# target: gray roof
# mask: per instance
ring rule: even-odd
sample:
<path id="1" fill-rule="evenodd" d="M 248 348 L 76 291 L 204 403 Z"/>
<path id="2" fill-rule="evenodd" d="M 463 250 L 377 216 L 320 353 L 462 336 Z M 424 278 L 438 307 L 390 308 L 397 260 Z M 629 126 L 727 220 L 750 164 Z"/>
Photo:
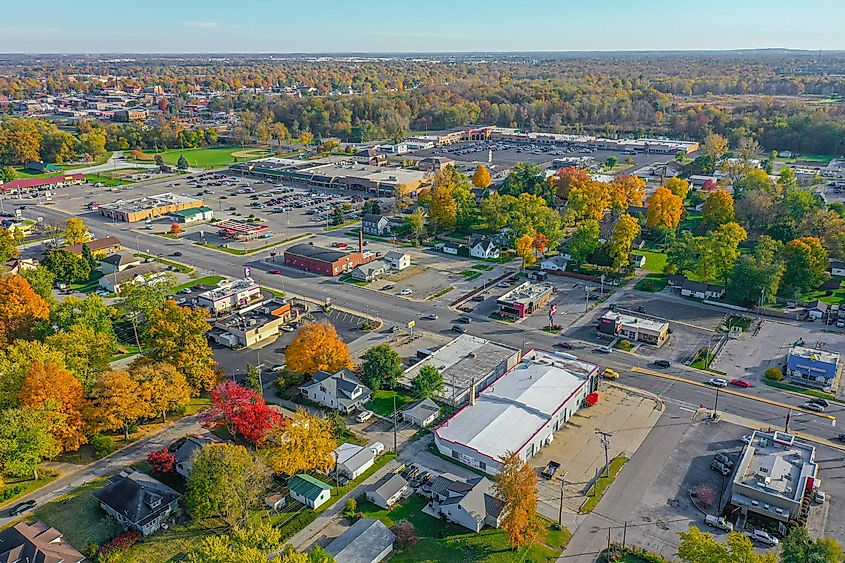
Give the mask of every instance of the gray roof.
<path id="1" fill-rule="evenodd" d="M 477 246 L 481 246 L 482 249 L 486 252 L 490 250 L 491 248 L 495 248 L 496 246 L 490 238 L 485 237 L 473 242 L 473 247 Z"/>
<path id="2" fill-rule="evenodd" d="M 380 270 L 382 271 L 386 269 L 386 265 L 383 261 L 379 260 L 374 261 L 360 266 L 357 268 L 363 273 L 368 276 L 373 274 Z"/>
<path id="3" fill-rule="evenodd" d="M 387 220 L 386 216 L 375 214 L 367 214 L 362 217 L 362 223 L 378 223 L 383 220 Z"/>
<path id="4" fill-rule="evenodd" d="M 102 259 L 101 262 L 116 266 L 121 266 L 133 263 L 140 262 L 141 258 L 134 256 L 130 251 L 122 251 L 110 255 Z"/>
<path id="5" fill-rule="evenodd" d="M 344 369 L 334 374 L 322 371 L 317 372 L 313 377 L 312 381 L 300 387 L 303 389 L 307 389 L 317 385 L 321 385 L 325 388 L 327 393 L 335 397 L 341 405 L 345 406 L 351 403 L 352 399 L 352 394 L 358 387 L 362 388 L 362 395 L 372 394 L 372 392 L 369 388 L 362 384 L 355 374 L 348 369 Z"/>
<path id="6" fill-rule="evenodd" d="M 391 473 L 385 475 L 378 481 L 370 487 L 369 491 L 377 494 L 384 499 L 389 499 L 408 485 L 408 483 L 400 474 L 396 473 L 390 474 Z"/>
<path id="7" fill-rule="evenodd" d="M 484 477 L 478 477 L 464 482 L 453 482 L 447 489 L 446 493 L 447 497 L 441 504 L 446 505 L 452 505 L 456 504 L 464 511 L 471 515 L 479 521 L 483 521 L 488 516 L 498 518 L 504 507 L 504 502 L 494 496 L 494 487 L 492 481 Z"/>
<path id="8" fill-rule="evenodd" d="M 103 276 L 108 279 L 114 285 L 119 285 L 125 282 L 133 279 L 138 276 L 146 276 L 164 271 L 164 268 L 160 265 L 156 263 L 142 263 L 142 264 Z"/>
<path id="9" fill-rule="evenodd" d="M 333 263 L 349 255 L 348 253 L 324 248 L 310 244 L 304 243 L 293 245 L 285 249 L 285 253 L 295 255 L 306 257 L 331 263 Z"/>
<path id="10" fill-rule="evenodd" d="M 432 414 L 439 413 L 439 407 L 431 398 L 426 398 L 413 404 L 409 407 L 403 410 L 402 413 L 424 421 Z"/>
<path id="11" fill-rule="evenodd" d="M 336 563 L 371 563 L 383 552 L 394 543 L 396 537 L 380 520 L 361 518 L 340 536 L 331 542 L 326 549 L 335 559 Z"/>
<path id="12" fill-rule="evenodd" d="M 113 478 L 107 486 L 93 493 L 94 497 L 117 512 L 124 515 L 128 520 L 140 526 L 152 520 L 165 510 L 170 502 L 181 497 L 181 494 L 150 476 L 140 472 L 135 471 L 128 474 L 122 472 Z M 152 501 L 161 501 L 156 507 L 152 507 Z"/>
<path id="13" fill-rule="evenodd" d="M 173 452 L 176 463 L 184 463 L 190 460 L 195 451 L 196 451 L 213 442 L 212 440 L 205 438 L 201 438 L 194 436 L 189 436 L 179 444 Z"/>
<path id="14" fill-rule="evenodd" d="M 341 461 L 340 463 L 352 472 L 356 471 L 374 459 L 374 452 L 368 447 L 362 447 L 362 448 L 347 458 Z"/>
<path id="15" fill-rule="evenodd" d="M 407 255 L 407 253 L 394 250 L 391 250 L 384 254 L 384 258 L 388 259 L 397 260 L 401 259 L 402 257 Z"/>

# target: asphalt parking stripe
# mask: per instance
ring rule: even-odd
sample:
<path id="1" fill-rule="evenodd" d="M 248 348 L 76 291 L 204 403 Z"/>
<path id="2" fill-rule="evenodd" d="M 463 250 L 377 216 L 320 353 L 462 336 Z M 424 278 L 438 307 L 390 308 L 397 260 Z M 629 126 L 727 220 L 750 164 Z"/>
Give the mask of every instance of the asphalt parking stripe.
<path id="1" fill-rule="evenodd" d="M 753 396 L 742 393 L 726 388 L 720 388 L 720 392 L 755 401 L 816 416 L 823 419 L 836 420 L 836 417 L 825 413 L 818 413 L 814 411 L 768 399 Z M 634 366 L 629 371 L 650 375 L 668 380 L 680 382 L 712 390 L 714 386 L 696 381 L 682 378 Z"/>

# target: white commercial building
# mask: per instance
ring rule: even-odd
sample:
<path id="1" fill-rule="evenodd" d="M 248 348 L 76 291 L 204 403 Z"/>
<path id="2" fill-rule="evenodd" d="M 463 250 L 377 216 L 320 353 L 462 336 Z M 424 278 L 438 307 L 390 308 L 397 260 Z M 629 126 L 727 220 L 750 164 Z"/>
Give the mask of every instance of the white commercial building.
<path id="1" fill-rule="evenodd" d="M 197 295 L 197 305 L 207 308 L 211 313 L 216 315 L 232 309 L 245 306 L 254 301 L 262 299 L 259 285 L 250 278 L 239 279 L 222 281 L 214 288 Z"/>
<path id="2" fill-rule="evenodd" d="M 531 458 L 544 446 L 552 442 L 554 434 L 575 414 L 588 394 L 596 390 L 598 365 L 545 351 L 532 350 L 512 369 L 494 381 L 475 397 L 471 396 L 469 404 L 435 430 L 435 443 L 440 453 L 490 474 L 497 474 L 501 468 L 501 459 L 509 452 L 515 452 L 524 460 Z"/>

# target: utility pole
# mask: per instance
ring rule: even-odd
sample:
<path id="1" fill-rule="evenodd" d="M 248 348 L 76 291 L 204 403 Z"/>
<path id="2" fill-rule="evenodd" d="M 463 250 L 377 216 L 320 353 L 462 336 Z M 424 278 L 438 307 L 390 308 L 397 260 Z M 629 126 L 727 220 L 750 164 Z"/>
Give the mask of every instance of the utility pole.
<path id="1" fill-rule="evenodd" d="M 398 454 L 397 441 L 397 417 L 396 402 L 396 398 L 394 395 L 393 400 L 393 433 L 394 449 L 393 447 L 394 453 Z"/>
<path id="2" fill-rule="evenodd" d="M 262 369 L 265 365 L 260 362 L 260 351 L 257 351 L 257 364 L 256 366 L 259 384 L 259 392 L 262 397 L 264 391 L 262 377 Z"/>
<path id="3" fill-rule="evenodd" d="M 718 401 L 720 388 L 716 386 L 716 394 L 713 412 L 712 418 L 715 419 L 717 414 Z"/>
<path id="4" fill-rule="evenodd" d="M 604 447 L 605 457 L 605 468 L 606 474 L 609 478 L 609 454 L 608 449 L 610 444 L 610 440 L 611 434 L 606 432 L 600 431 L 594 431 L 598 434 L 602 436 L 601 441 Z"/>
<path id="5" fill-rule="evenodd" d="M 626 544 L 627 526 L 627 521 L 625 521 L 624 524 L 623 532 L 622 547 L 624 549 Z"/>
<path id="6" fill-rule="evenodd" d="M 559 514 L 559 518 L 558 523 L 562 528 L 562 514 L 563 510 L 564 490 L 565 485 L 566 471 L 560 479 L 560 495 Z"/>
<path id="7" fill-rule="evenodd" d="M 791 413 L 792 409 L 790 408 L 787 413 L 784 430 L 785 434 L 789 432 L 789 426 L 791 415 Z"/>

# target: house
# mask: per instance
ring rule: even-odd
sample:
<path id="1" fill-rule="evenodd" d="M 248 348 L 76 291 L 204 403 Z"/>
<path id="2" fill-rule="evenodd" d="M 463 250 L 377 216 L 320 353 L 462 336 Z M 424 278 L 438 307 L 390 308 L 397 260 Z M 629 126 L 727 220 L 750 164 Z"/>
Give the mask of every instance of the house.
<path id="1" fill-rule="evenodd" d="M 569 261 L 569 255 L 565 254 L 559 254 L 557 255 L 545 258 L 541 261 L 540 266 L 541 270 L 556 272 L 561 272 L 565 271 Z"/>
<path id="2" fill-rule="evenodd" d="M 41 174 L 51 172 L 56 172 L 60 170 L 60 168 L 54 164 L 46 163 L 38 161 L 32 161 L 27 163 L 24 167 L 25 171 L 30 173 L 34 173 Z"/>
<path id="3" fill-rule="evenodd" d="M 129 251 L 122 251 L 110 255 L 100 260 L 100 270 L 106 275 L 125 270 L 125 269 L 140 265 L 142 260 Z"/>
<path id="4" fill-rule="evenodd" d="M 368 282 L 375 280 L 385 274 L 387 266 L 382 260 L 377 260 L 372 262 L 362 265 L 351 272 L 351 277 L 356 280 Z"/>
<path id="5" fill-rule="evenodd" d="M 119 294 L 123 286 L 130 285 L 152 285 L 161 281 L 164 277 L 165 272 L 163 267 L 156 263 L 144 263 L 137 266 L 120 271 L 113 272 L 100 278 L 98 283 L 102 289 L 111 293 Z"/>
<path id="6" fill-rule="evenodd" d="M 307 474 L 298 474 L 289 481 L 289 489 L 290 495 L 293 499 L 310 508 L 315 509 L 328 501 L 331 496 L 331 486 Z"/>
<path id="7" fill-rule="evenodd" d="M 207 445 L 213 443 L 211 439 L 193 436 L 189 436 L 184 439 L 177 442 L 169 448 L 174 457 L 174 468 L 176 472 L 187 479 L 193 464 L 193 458 L 197 452 Z"/>
<path id="8" fill-rule="evenodd" d="M 82 255 L 83 247 L 86 246 L 96 255 L 106 255 L 118 252 L 123 248 L 119 239 L 113 236 L 109 236 L 103 238 L 91 240 L 87 242 L 64 247 L 64 249 L 76 254 Z"/>
<path id="9" fill-rule="evenodd" d="M 646 256 L 639 254 L 630 254 L 630 263 L 633 267 L 640 268 L 644 268 L 646 261 Z"/>
<path id="10" fill-rule="evenodd" d="M 10 260 L 3 264 L 3 268 L 7 274 L 20 274 L 26 271 L 35 269 L 39 263 L 38 259 L 18 257 Z"/>
<path id="11" fill-rule="evenodd" d="M 437 243 L 434 247 L 435 250 L 442 252 L 446 254 L 455 255 L 463 254 L 464 255 L 468 255 L 469 250 L 467 246 L 461 243 L 457 243 L 452 241 L 444 241 L 446 242 Z"/>
<path id="12" fill-rule="evenodd" d="M 376 236 L 383 236 L 389 233 L 390 230 L 389 225 L 389 219 L 383 215 L 367 214 L 362 217 L 362 229 L 364 234 Z"/>
<path id="13" fill-rule="evenodd" d="M 86 558 L 63 539 L 62 533 L 40 521 L 36 521 L 31 524 L 20 522 L 13 526 L 0 531 L 0 562 L 5 563 L 80 563 Z"/>
<path id="14" fill-rule="evenodd" d="M 123 471 L 111 479 L 107 486 L 92 494 L 100 503 L 101 508 L 118 521 L 124 528 L 135 530 L 146 536 L 158 530 L 171 514 L 177 510 L 180 494 L 147 474 L 134 471 L 130 473 Z"/>
<path id="15" fill-rule="evenodd" d="M 398 502 L 409 488 L 408 482 L 398 473 L 388 473 L 369 488 L 366 492 L 366 497 L 371 503 L 384 509 L 389 509 L 397 502 Z"/>
<path id="16" fill-rule="evenodd" d="M 393 550 L 396 537 L 380 520 L 364 518 L 357 521 L 340 536 L 335 539 L 326 547 L 326 551 L 331 554 L 336 563 L 377 563 L 386 559 Z"/>
<path id="17" fill-rule="evenodd" d="M 724 286 L 712 284 L 705 282 L 697 282 L 685 278 L 680 287 L 680 295 L 684 296 L 688 296 L 700 299 L 718 299 L 723 297 L 725 293 Z"/>
<path id="18" fill-rule="evenodd" d="M 428 426 L 436 420 L 439 415 L 439 407 L 431 398 L 425 398 L 411 405 L 402 411 L 402 417 L 404 421 L 414 424 L 419 427 L 424 428 Z"/>
<path id="19" fill-rule="evenodd" d="M 829 314 L 830 305 L 820 300 L 818 300 L 807 304 L 807 314 L 810 319 L 820 319 L 824 317 Z"/>
<path id="20" fill-rule="evenodd" d="M 399 271 L 403 270 L 411 265 L 411 257 L 409 254 L 398 251 L 392 250 L 386 253 L 382 258 L 382 259 L 389 269 Z"/>
<path id="21" fill-rule="evenodd" d="M 338 410 L 342 413 L 349 414 L 370 401 L 373 392 L 359 381 L 356 375 L 349 370 L 345 369 L 333 374 L 318 370 L 310 382 L 300 386 L 301 393 L 310 400 L 330 408 Z"/>
<path id="22" fill-rule="evenodd" d="M 830 267 L 831 275 L 835 277 L 845 277 L 845 262 L 836 260 L 832 260 L 829 265 Z"/>
<path id="23" fill-rule="evenodd" d="M 470 256 L 481 259 L 495 259 L 500 257 L 500 249 L 494 244 L 492 240 L 486 237 L 484 237 L 471 244 L 470 248 Z"/>
<path id="24" fill-rule="evenodd" d="M 351 480 L 357 478 L 373 465 L 375 460 L 375 455 L 373 451 L 370 447 L 364 447 L 350 443 L 341 443 L 334 451 L 334 455 L 336 462 L 335 472 L 340 474 Z"/>
<path id="25" fill-rule="evenodd" d="M 452 522 L 465 527 L 475 532 L 479 532 L 485 525 L 496 529 L 500 526 L 504 503 L 495 496 L 493 482 L 485 477 L 477 477 L 464 481 L 452 475 L 446 474 L 440 474 L 429 484 L 432 499 L 430 507 L 433 512 Z"/>
<path id="26" fill-rule="evenodd" d="M 274 492 L 265 496 L 264 502 L 266 506 L 273 510 L 279 510 L 286 505 L 286 494 L 281 492 Z"/>

